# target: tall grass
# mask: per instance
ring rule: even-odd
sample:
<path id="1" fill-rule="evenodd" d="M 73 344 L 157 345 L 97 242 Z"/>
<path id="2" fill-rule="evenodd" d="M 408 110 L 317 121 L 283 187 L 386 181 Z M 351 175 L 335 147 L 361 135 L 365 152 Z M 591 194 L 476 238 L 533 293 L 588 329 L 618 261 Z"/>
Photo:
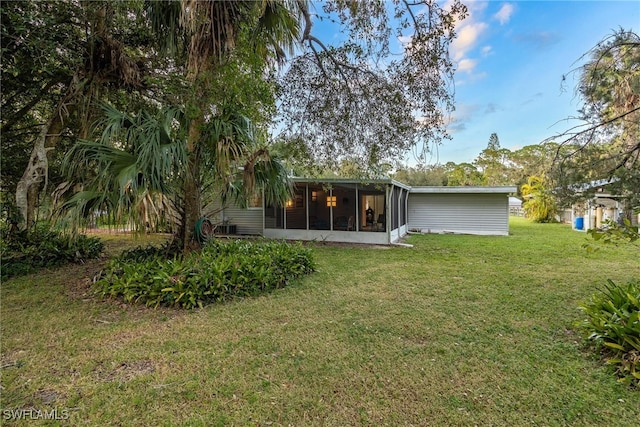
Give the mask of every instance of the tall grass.
<path id="1" fill-rule="evenodd" d="M 583 315 L 577 307 L 609 279 L 622 283 L 640 273 L 637 253 L 619 246 L 588 253 L 581 247 L 586 235 L 559 224 L 533 224 L 514 218 L 509 237 L 438 235 L 410 236 L 413 248 L 344 247 L 320 244 L 312 248 L 319 270 L 295 285 L 267 295 L 189 311 L 136 307 L 98 300 L 87 289 L 91 266 L 73 267 L 15 279 L 2 284 L 2 409 L 69 409 L 71 425 L 462 425 L 510 425 L 635 426 L 640 418 L 640 394 L 618 383 L 610 370 L 589 352 L 572 325 Z"/>

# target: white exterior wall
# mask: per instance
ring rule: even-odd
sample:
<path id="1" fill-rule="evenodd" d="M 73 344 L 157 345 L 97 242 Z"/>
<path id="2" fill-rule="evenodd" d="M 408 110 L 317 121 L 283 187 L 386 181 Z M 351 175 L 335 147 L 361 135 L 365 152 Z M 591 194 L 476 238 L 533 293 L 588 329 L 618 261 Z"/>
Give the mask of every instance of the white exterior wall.
<path id="1" fill-rule="evenodd" d="M 236 225 L 237 229 L 237 234 L 244 234 L 259 235 L 263 234 L 263 208 L 250 208 L 244 209 L 233 206 L 224 208 L 224 218 L 232 225 Z"/>
<path id="2" fill-rule="evenodd" d="M 429 193 L 410 193 L 408 200 L 408 212 L 409 230 L 419 230 L 423 232 L 440 233 L 448 232 L 466 234 L 489 235 L 509 235 L 509 207 L 507 194 L 485 193 L 472 194 L 466 193 L 451 193 L 447 194 Z"/>
<path id="3" fill-rule="evenodd" d="M 263 208 L 251 208 L 243 209 L 231 203 L 222 210 L 220 200 L 215 200 L 203 209 L 207 217 L 215 224 L 221 223 L 224 221 L 231 225 L 236 225 L 236 230 L 237 234 L 241 234 L 262 235 L 263 231 Z"/>

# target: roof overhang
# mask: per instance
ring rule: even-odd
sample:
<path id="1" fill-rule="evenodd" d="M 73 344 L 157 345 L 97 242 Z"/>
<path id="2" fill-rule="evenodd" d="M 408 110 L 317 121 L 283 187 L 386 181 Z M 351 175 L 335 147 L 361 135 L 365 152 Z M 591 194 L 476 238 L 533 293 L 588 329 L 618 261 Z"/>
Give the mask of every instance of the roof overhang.
<path id="1" fill-rule="evenodd" d="M 517 186 L 493 186 L 489 187 L 475 186 L 422 186 L 420 187 L 411 187 L 410 193 L 429 194 L 508 194 L 517 192 Z"/>
<path id="2" fill-rule="evenodd" d="M 368 179 L 364 178 L 360 179 L 348 178 L 314 178 L 294 177 L 290 180 L 295 183 L 303 183 L 332 184 L 336 185 L 343 184 L 351 184 L 372 185 L 380 184 L 397 186 L 407 190 L 411 190 L 411 187 L 403 183 L 388 178 Z"/>
<path id="3" fill-rule="evenodd" d="M 412 193 L 449 194 L 508 194 L 517 192 L 517 186 L 421 186 L 413 187 L 395 180 L 387 178 L 369 179 L 364 178 L 360 179 L 355 178 L 315 178 L 293 177 L 290 180 L 295 183 L 306 183 L 329 184 L 338 185 L 342 184 L 381 185 L 393 185 L 407 190 Z"/>

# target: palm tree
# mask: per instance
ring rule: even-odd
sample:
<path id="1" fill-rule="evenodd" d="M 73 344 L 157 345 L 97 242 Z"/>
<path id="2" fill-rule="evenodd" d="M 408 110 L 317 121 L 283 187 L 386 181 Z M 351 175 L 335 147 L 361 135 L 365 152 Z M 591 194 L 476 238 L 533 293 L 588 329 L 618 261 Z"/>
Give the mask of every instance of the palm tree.
<path id="1" fill-rule="evenodd" d="M 57 196 L 62 197 L 66 191 L 77 184 L 83 188 L 61 206 L 63 212 L 72 214 L 72 221 L 76 223 L 98 211 L 107 212 L 115 222 L 131 221 L 136 229 L 166 220 L 167 214 L 175 219 L 177 207 L 174 203 L 178 184 L 183 177 L 186 163 L 186 152 L 178 134 L 172 127 L 173 123 L 184 123 L 184 113 L 178 109 L 168 108 L 158 111 L 155 115 L 143 110 L 136 116 L 124 114 L 107 104 L 103 104 L 104 119 L 100 125 L 105 129 L 98 141 L 81 140 L 66 154 L 64 162 L 68 180 L 57 191 Z"/>
<path id="2" fill-rule="evenodd" d="M 208 117 L 212 110 L 223 109 L 221 99 L 209 99 L 207 90 L 218 68 L 222 66 L 238 42 L 249 43 L 257 54 L 261 55 L 265 64 L 282 60 L 286 50 L 293 51 L 300 30 L 301 8 L 307 2 L 302 0 L 267 0 L 244 2 L 217 0 L 206 1 L 198 0 L 183 0 L 168 2 L 149 2 L 148 12 L 153 29 L 160 35 L 161 47 L 175 53 L 176 57 L 184 58 L 186 78 L 194 89 L 185 101 L 188 117 L 186 142 L 187 166 L 184 178 L 184 249 L 189 245 L 197 222 L 201 214 L 200 153 L 210 146 L 205 129 L 215 127 Z M 213 157 L 221 170 L 226 171 L 226 156 Z M 252 167 L 244 172 L 250 176 Z"/>
<path id="3" fill-rule="evenodd" d="M 544 175 L 540 176 L 530 176 L 525 184 L 521 185 L 521 192 L 524 199 L 523 208 L 527 217 L 536 222 L 552 222 L 557 211 L 557 207 L 553 195 L 547 189 Z"/>
<path id="4" fill-rule="evenodd" d="M 138 230 L 161 223 L 172 223 L 175 236 L 184 242 L 186 232 L 183 182 L 188 172 L 187 131 L 188 123 L 184 112 L 176 108 L 163 108 L 154 115 L 144 110 L 135 116 L 123 113 L 108 105 L 104 105 L 105 119 L 100 125 L 104 130 L 99 141 L 81 141 L 66 155 L 65 162 L 69 180 L 60 192 L 79 184 L 84 188 L 60 206 L 75 221 L 88 217 L 97 211 L 106 212 L 115 222 L 130 222 Z M 199 157 L 207 172 L 207 177 L 222 200 L 232 200 L 241 205 L 255 192 L 263 192 L 268 202 L 284 203 L 291 195 L 292 189 L 284 167 L 278 158 L 270 154 L 268 145 L 264 143 L 248 118 L 235 113 L 222 113 L 210 119 L 203 131 L 206 146 L 200 146 Z M 198 177 L 198 183 L 205 178 Z"/>

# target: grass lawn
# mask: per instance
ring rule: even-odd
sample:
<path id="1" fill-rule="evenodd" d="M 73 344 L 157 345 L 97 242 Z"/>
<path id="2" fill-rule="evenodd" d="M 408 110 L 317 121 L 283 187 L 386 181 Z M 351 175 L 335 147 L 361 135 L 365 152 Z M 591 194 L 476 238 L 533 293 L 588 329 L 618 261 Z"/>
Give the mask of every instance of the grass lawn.
<path id="1" fill-rule="evenodd" d="M 313 250 L 320 270 L 291 286 L 268 295 L 190 311 L 125 306 L 117 301 L 101 301 L 91 294 L 88 277 L 98 269 L 100 263 L 63 268 L 7 281 L 1 288 L 2 424 L 11 425 L 9 410 L 57 410 L 60 424 L 141 426 L 282 425 L 422 425 L 445 426 L 503 425 L 638 426 L 640 419 L 640 393 L 619 385 L 606 367 L 584 347 L 572 324 L 583 317 L 577 307 L 609 279 L 623 282 L 640 275 L 638 249 L 611 247 L 590 254 L 580 247 L 587 237 L 564 224 L 539 225 L 514 217 L 509 237 L 441 235 L 409 236 L 413 248 L 342 247 L 318 244 Z M 111 254 L 134 242 L 128 237 L 107 236 Z"/>

